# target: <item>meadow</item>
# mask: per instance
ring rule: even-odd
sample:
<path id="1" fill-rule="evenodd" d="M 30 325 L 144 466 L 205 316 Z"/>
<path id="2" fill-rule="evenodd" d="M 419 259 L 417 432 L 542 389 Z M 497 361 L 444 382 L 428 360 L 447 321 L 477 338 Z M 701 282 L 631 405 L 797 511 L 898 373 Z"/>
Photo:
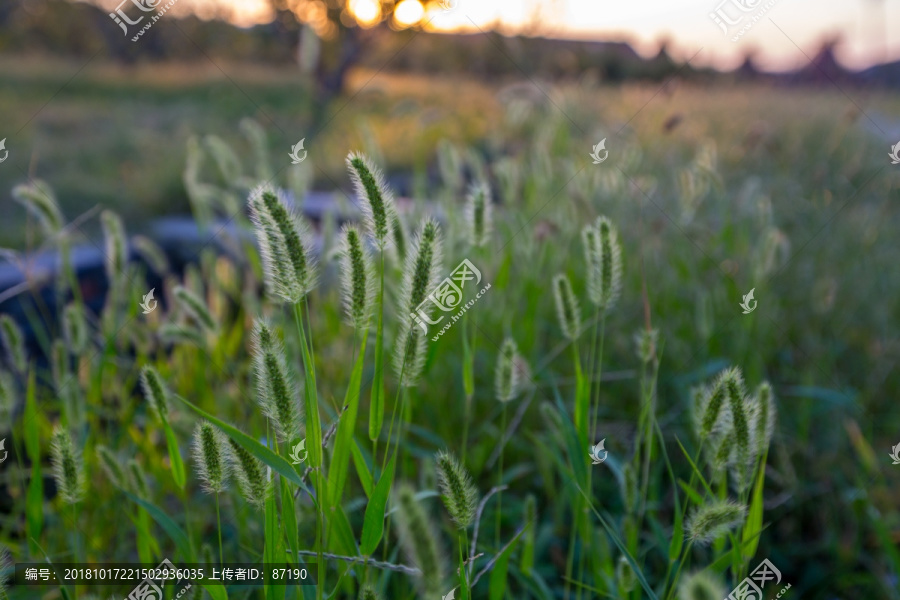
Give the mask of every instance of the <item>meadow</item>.
<path id="1" fill-rule="evenodd" d="M 239 598 L 469 598 L 724 598 L 766 558 L 781 572 L 779 586 L 769 580 L 764 597 L 829 598 L 900 596 L 898 472 L 888 455 L 897 442 L 898 345 L 897 172 L 885 155 L 890 145 L 866 128 L 870 114 L 900 114 L 895 96 L 748 86 L 602 85 L 595 81 L 482 83 L 360 72 L 319 124 L 288 73 L 236 65 L 205 69 L 91 67 L 47 102 L 73 71 L 65 65 L 2 64 L 0 104 L 15 123 L 28 123 L 0 170 L 4 199 L 3 244 L 13 262 L 41 244 L 62 249 L 84 243 L 103 249 L 110 290 L 102 312 L 87 311 L 68 269 L 53 283 L 60 314 L 44 315 L 38 301 L 27 324 L 0 315 L 4 358 L 0 382 L 10 458 L 2 464 L 3 510 L 0 532 L 7 562 L 286 563 L 309 566 L 320 586 L 193 585 L 187 597 Z M 231 239 L 228 257 L 206 249 L 180 274 L 141 233 L 148 217 L 188 211 L 212 233 L 230 218 L 247 235 Z M 439 339 L 431 340 L 455 312 L 427 309 L 427 336 L 409 316 L 466 258 L 482 275 L 462 288 L 464 303 L 489 282 L 490 288 Z M 282 200 L 310 189 L 332 189 L 355 218 L 345 227 L 328 218 L 312 227 Z M 82 584 L 37 588 L 5 586 L 6 598 L 121 598 L 131 590 Z M 23 327 L 36 331 L 46 366 L 20 348 Z M 148 274 L 163 280 L 155 311 L 142 313 Z M 307 160 L 294 166 L 286 153 L 307 131 Z M 596 165 L 589 152 L 603 138 L 608 156 Z M 72 229 L 64 226 L 96 205 L 100 212 Z M 756 305 L 748 315 L 738 306 L 752 288 Z M 132 246 L 146 262 L 127 263 Z"/>

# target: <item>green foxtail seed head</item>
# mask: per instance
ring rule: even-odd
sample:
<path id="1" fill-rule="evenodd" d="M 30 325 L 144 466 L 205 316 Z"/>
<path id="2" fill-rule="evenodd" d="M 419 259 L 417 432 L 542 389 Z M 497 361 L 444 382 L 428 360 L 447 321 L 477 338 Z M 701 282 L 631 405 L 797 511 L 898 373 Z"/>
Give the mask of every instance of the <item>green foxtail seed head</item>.
<path id="1" fill-rule="evenodd" d="M 629 593 L 634 589 L 636 582 L 635 574 L 633 569 L 625 556 L 621 556 L 617 562 L 616 571 L 616 579 L 622 591 Z"/>
<path id="2" fill-rule="evenodd" d="M 109 210 L 105 210 L 100 214 L 100 219 L 105 241 L 106 274 L 110 282 L 119 281 L 124 274 L 128 256 L 127 243 L 124 226 L 118 214 Z"/>
<path id="3" fill-rule="evenodd" d="M 9 423 L 18 401 L 18 396 L 13 377 L 7 370 L 0 369 L 0 422 L 8 422 Z"/>
<path id="4" fill-rule="evenodd" d="M 189 324 L 165 323 L 159 329 L 158 333 L 160 338 L 166 342 L 175 343 L 189 343 L 202 348 L 206 344 L 202 332 L 194 326 Z"/>
<path id="5" fill-rule="evenodd" d="M 644 328 L 636 333 L 634 337 L 637 354 L 643 364 L 649 364 L 656 355 L 656 351 L 658 339 L 658 330 L 654 329 L 648 330 Z"/>
<path id="6" fill-rule="evenodd" d="M 351 152 L 346 159 L 347 166 L 358 197 L 359 197 L 368 232 L 378 247 L 382 250 L 390 244 L 389 230 L 392 224 L 396 211 L 392 192 L 385 182 L 382 172 L 372 164 L 368 157 L 358 152 Z"/>
<path id="7" fill-rule="evenodd" d="M 492 214 L 493 210 L 490 189 L 486 183 L 472 184 L 466 199 L 465 217 L 469 242 L 473 247 L 481 247 L 488 243 L 492 231 L 493 221 Z"/>
<path id="8" fill-rule="evenodd" d="M 215 332 L 218 328 L 218 324 L 204 301 L 187 288 L 179 285 L 173 291 L 174 295 L 180 306 L 192 319 L 206 330 L 210 332 Z"/>
<path id="9" fill-rule="evenodd" d="M 142 466 L 135 459 L 131 459 L 128 463 L 128 468 L 132 485 L 135 492 L 139 497 L 145 498 L 149 498 L 149 485 L 147 480 L 146 473 Z"/>
<path id="10" fill-rule="evenodd" d="M 636 471 L 631 463 L 626 463 L 622 471 L 623 475 L 622 495 L 626 514 L 631 514 L 635 509 L 637 505 L 638 487 Z"/>
<path id="11" fill-rule="evenodd" d="M 584 226 L 581 233 L 582 243 L 587 271 L 587 280 L 588 294 L 592 303 L 599 306 L 603 298 L 602 275 L 602 253 L 600 243 L 600 236 L 599 231 L 591 224 Z"/>
<path id="12" fill-rule="evenodd" d="M 64 224 L 64 219 L 52 188 L 45 182 L 41 180 L 33 180 L 33 183 L 17 185 L 12 191 L 13 198 L 25 207 L 27 211 L 36 217 L 41 227 L 47 235 L 53 235 L 60 231 Z"/>
<path id="13" fill-rule="evenodd" d="M 685 576 L 681 581 L 678 588 L 677 596 L 678 600 L 721 600 L 727 597 L 728 592 L 720 580 L 714 575 L 706 571 L 700 571 Z"/>
<path id="14" fill-rule="evenodd" d="M 740 369 L 735 367 L 729 370 L 729 374 L 723 383 L 733 426 L 732 433 L 735 438 L 735 444 L 738 451 L 739 462 L 747 462 L 751 445 L 751 437 L 752 433 L 749 426 L 747 414 L 747 407 L 749 403 Z"/>
<path id="15" fill-rule="evenodd" d="M 193 443 L 193 450 L 194 458 L 197 464 L 199 478 L 202 482 L 204 491 L 211 493 L 219 493 L 226 488 L 227 475 L 226 462 L 223 450 L 223 436 L 220 431 L 204 420 L 195 428 Z"/>
<path id="16" fill-rule="evenodd" d="M 431 301 L 419 307 L 436 285 L 441 263 L 441 244 L 439 227 L 433 219 L 425 219 L 422 224 L 414 240 L 412 251 L 407 257 L 405 265 L 400 295 L 400 306 L 401 324 L 394 356 L 395 369 L 404 386 L 412 386 L 416 384 L 424 365 L 424 357 L 427 338 L 422 330 L 413 320 L 413 314 L 422 311 L 429 319 L 432 306 Z"/>
<path id="17" fill-rule="evenodd" d="M 596 305 L 605 312 L 610 310 L 615 306 L 621 291 L 622 267 L 621 250 L 618 238 L 618 233 L 615 227 L 607 217 L 601 215 L 596 222 L 596 228 L 599 234 L 601 258 L 600 265 L 600 278 L 602 292 Z"/>
<path id="18" fill-rule="evenodd" d="M 9 361 L 18 372 L 24 374 L 27 366 L 24 338 L 22 331 L 16 322 L 11 316 L 5 314 L 0 316 L 0 339 Z"/>
<path id="19" fill-rule="evenodd" d="M 62 339 L 57 338 L 53 342 L 51 349 L 51 368 L 55 386 L 58 393 L 65 386 L 71 383 L 70 375 L 69 360 L 70 360 L 66 344 Z"/>
<path id="20" fill-rule="evenodd" d="M 80 457 L 73 445 L 68 433 L 61 428 L 57 428 L 53 435 L 51 445 L 51 461 L 59 495 L 66 504 L 74 504 L 81 499 L 84 481 Z"/>
<path id="21" fill-rule="evenodd" d="M 241 176 L 242 172 L 240 160 L 231 147 L 220 137 L 213 135 L 208 135 L 203 139 L 207 149 L 217 166 L 220 173 L 225 181 L 230 185 L 236 183 Z"/>
<path id="22" fill-rule="evenodd" d="M 341 236 L 341 279 L 342 297 L 347 321 L 360 331 L 367 329 L 375 298 L 374 271 L 371 258 L 358 229 L 351 225 L 344 225 Z"/>
<path id="23" fill-rule="evenodd" d="M 147 365 L 141 370 L 141 383 L 144 395 L 150 404 L 151 408 L 161 421 L 166 422 L 168 419 L 168 391 L 164 382 L 158 372 L 154 367 Z"/>
<path id="24" fill-rule="evenodd" d="M 687 525 L 686 530 L 689 537 L 693 542 L 702 545 L 709 544 L 720 536 L 733 529 L 740 526 L 744 521 L 746 514 L 746 506 L 729 501 L 716 500 L 716 501 L 702 505 L 695 510 Z"/>
<path id="25" fill-rule="evenodd" d="M 776 413 L 775 401 L 771 386 L 768 382 L 763 382 L 757 389 L 751 404 L 751 419 L 756 444 L 755 453 L 762 456 L 768 447 L 775 427 Z"/>
<path id="26" fill-rule="evenodd" d="M 401 262 L 405 261 L 406 253 L 406 228 L 400 216 L 395 214 L 392 220 L 392 229 L 394 242 L 393 246 L 395 249 L 397 257 Z"/>
<path id="27" fill-rule="evenodd" d="M 425 511 L 415 498 L 415 491 L 407 484 L 401 483 L 396 488 L 395 499 L 398 509 L 395 516 L 400 544 L 408 560 L 420 570 L 420 574 L 415 581 L 420 597 L 435 598 L 443 594 L 442 586 L 444 569 L 434 528 Z"/>
<path id="28" fill-rule="evenodd" d="M 730 413 L 726 404 L 726 384 L 734 375 L 734 369 L 727 369 L 720 374 L 712 385 L 706 388 L 706 392 L 699 401 L 700 426 L 699 437 L 703 440 L 714 431 L 721 433 L 730 429 Z"/>
<path id="29" fill-rule="evenodd" d="M 581 318 L 580 309 L 576 298 L 572 290 L 571 285 L 567 276 L 563 274 L 557 274 L 553 280 L 553 288 L 559 322 L 562 330 L 565 337 L 571 340 L 575 340 L 578 336 L 581 325 Z"/>
<path id="30" fill-rule="evenodd" d="M 382 598 L 377 592 L 375 588 L 370 584 L 365 584 L 360 588 L 359 600 L 382 600 Z"/>
<path id="31" fill-rule="evenodd" d="M 169 262 L 163 250 L 156 243 L 146 236 L 140 235 L 133 236 L 132 242 L 136 251 L 147 263 L 154 272 L 161 277 L 169 273 L 170 269 Z"/>
<path id="32" fill-rule="evenodd" d="M 82 310 L 76 303 L 71 303 L 65 307 L 63 315 L 63 326 L 64 336 L 70 350 L 73 354 L 78 355 L 82 353 L 87 346 L 88 340 L 88 332 L 86 320 Z"/>
<path id="33" fill-rule="evenodd" d="M 229 447 L 228 458 L 231 472 L 235 477 L 242 495 L 248 502 L 258 509 L 263 507 L 267 490 L 266 477 L 263 464 L 229 436 L 228 441 Z"/>
<path id="34" fill-rule="evenodd" d="M 730 432 L 726 432 L 718 442 L 718 447 L 713 446 L 712 450 L 715 453 L 711 462 L 712 467 L 714 472 L 720 473 L 733 463 L 736 437 Z M 711 443 L 715 443 L 715 438 Z"/>
<path id="35" fill-rule="evenodd" d="M 477 508 L 478 500 L 478 493 L 470 476 L 465 469 L 452 454 L 443 451 L 436 454 L 437 471 L 439 483 L 444 503 L 452 519 L 459 529 L 466 529 L 473 522 Z"/>
<path id="36" fill-rule="evenodd" d="M 296 215 L 286 206 L 285 202 L 268 187 L 259 187 L 251 195 L 249 201 L 250 209 L 264 267 L 266 288 L 270 296 L 279 298 L 286 302 L 296 304 L 314 288 L 316 280 L 316 271 L 313 259 L 308 226 L 304 220 Z"/>
<path id="37" fill-rule="evenodd" d="M 299 430 L 300 414 L 295 393 L 296 386 L 287 366 L 284 348 L 277 336 L 265 320 L 256 320 L 253 332 L 253 346 L 254 368 L 257 380 L 257 400 L 265 415 L 273 422 L 278 437 L 283 441 L 289 441 L 295 438 Z"/>
<path id="38" fill-rule="evenodd" d="M 495 391 L 497 399 L 501 402 L 508 402 L 517 396 L 519 392 L 521 383 L 520 380 L 521 370 L 516 366 L 519 359 L 518 351 L 515 342 L 512 338 L 507 337 L 502 344 L 495 369 Z"/>
<path id="39" fill-rule="evenodd" d="M 127 488 L 128 476 L 122 465 L 121 459 L 117 456 L 107 447 L 103 445 L 98 445 L 95 450 L 98 459 L 103 470 L 112 484 L 123 489 Z"/>

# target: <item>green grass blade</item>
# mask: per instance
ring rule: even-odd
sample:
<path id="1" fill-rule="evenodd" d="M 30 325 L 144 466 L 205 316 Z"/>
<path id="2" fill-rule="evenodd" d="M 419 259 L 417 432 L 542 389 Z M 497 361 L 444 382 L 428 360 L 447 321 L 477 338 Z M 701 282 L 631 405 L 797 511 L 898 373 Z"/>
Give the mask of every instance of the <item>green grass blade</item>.
<path id="1" fill-rule="evenodd" d="M 489 600 L 503 600 L 506 592 L 508 567 L 510 557 L 520 533 L 504 550 L 493 566 L 489 581 Z"/>
<path id="2" fill-rule="evenodd" d="M 306 492 L 310 493 L 297 472 L 293 469 L 292 465 L 256 440 L 233 426 L 217 418 L 203 410 L 181 396 L 173 394 L 173 396 L 185 404 L 198 415 L 220 428 L 223 432 L 254 456 L 290 482 L 300 487 Z"/>
<path id="3" fill-rule="evenodd" d="M 332 510 L 340 503 L 348 474 L 350 457 L 358 410 L 367 337 L 363 336 L 356 362 L 353 369 L 343 404 L 347 407 L 342 416 L 335 436 L 334 449 L 328 476 L 328 505 Z"/>
<path id="4" fill-rule="evenodd" d="M 358 477 L 362 485 L 367 498 L 371 498 L 374 485 L 373 476 L 370 471 L 362 452 L 357 441 L 353 439 L 353 444 L 351 447 L 352 456 Z"/>
<path id="5" fill-rule="evenodd" d="M 32 463 L 32 471 L 26 494 L 26 527 L 32 553 L 37 551 L 36 541 L 40 539 L 43 523 L 43 479 L 40 454 L 40 441 L 39 437 L 40 419 L 37 410 L 35 395 L 35 377 L 33 369 L 29 375 L 24 419 L 25 435 L 25 445 L 28 456 Z"/>
<path id="6" fill-rule="evenodd" d="M 185 467 L 180 452 L 177 439 L 168 421 L 164 421 L 163 426 L 170 462 L 173 480 L 178 487 L 183 490 L 186 482 Z"/>
<path id="7" fill-rule="evenodd" d="M 295 558 L 298 556 L 297 552 L 299 549 L 298 528 L 293 495 L 290 486 L 288 486 L 286 481 L 282 480 L 280 487 L 281 489 L 281 500 L 283 527 L 285 536 L 287 542 L 287 546 L 291 551 L 291 556 Z"/>
<path id="8" fill-rule="evenodd" d="M 710 496 L 714 498 L 717 497 L 713 491 L 687 451 L 682 444 L 679 438 L 675 436 L 677 442 L 684 455 L 687 459 L 692 468 L 694 473 L 703 485 Z"/>
<path id="9" fill-rule="evenodd" d="M 304 369 L 305 384 L 304 390 L 306 417 L 305 423 L 306 429 L 306 436 L 309 466 L 313 468 L 319 467 L 323 464 L 322 439 L 322 431 L 319 410 L 313 359 L 310 353 L 305 336 L 300 304 L 294 305 L 294 314 L 298 324 L 298 330 L 301 337 L 300 343 Z"/>
<path id="10" fill-rule="evenodd" d="M 369 439 L 374 442 L 379 439 L 383 427 L 385 395 L 384 388 L 383 309 L 383 296 L 384 288 L 383 261 L 382 264 L 382 275 L 381 288 L 378 300 L 378 317 L 375 353 L 375 369 L 370 398 L 369 419 Z"/>
<path id="11" fill-rule="evenodd" d="M 629 563 L 635 575 L 647 594 L 651 600 L 658 600 L 658 598 L 646 579 L 642 571 L 633 557 L 629 552 L 621 539 L 616 532 L 610 525 L 608 521 L 594 506 L 590 499 L 579 485 L 578 490 L 585 499 L 589 508 L 598 519 L 605 530 L 608 536 L 612 540 L 619 550 Z"/>
<path id="12" fill-rule="evenodd" d="M 228 600 L 226 589 L 220 582 L 212 581 L 201 583 L 202 587 L 207 591 L 213 600 Z"/>
<path id="13" fill-rule="evenodd" d="M 586 457 L 589 450 L 582 440 L 567 413 L 558 394 L 558 390 L 554 390 L 556 398 L 557 407 L 560 414 L 563 425 L 565 442 L 571 466 L 576 477 L 577 482 L 587 482 L 587 470 Z"/>
<path id="14" fill-rule="evenodd" d="M 149 515 L 161 526 L 166 533 L 175 544 L 177 549 L 188 562 L 196 562 L 195 558 L 191 550 L 189 539 L 183 530 L 161 509 L 155 505 L 125 490 L 124 494 L 134 502 L 146 510 Z"/>
<path id="15" fill-rule="evenodd" d="M 361 555 L 372 555 L 383 537 L 385 509 L 392 484 L 397 453 L 394 452 L 376 486 L 366 508 L 360 548 Z"/>
<path id="16" fill-rule="evenodd" d="M 284 553 L 278 551 L 281 547 L 280 542 L 282 538 L 281 533 L 278 529 L 278 521 L 276 501 L 273 486 L 269 485 L 266 492 L 265 511 L 265 532 L 263 564 L 269 564 L 280 563 Z M 284 586 L 275 585 L 266 580 L 264 587 L 266 600 L 283 600 L 285 590 Z"/>
<path id="17" fill-rule="evenodd" d="M 742 544 L 744 547 L 744 559 L 748 560 L 752 559 L 756 552 L 763 521 L 763 492 L 765 477 L 765 471 L 767 456 L 767 451 L 760 462 L 753 493 L 752 499 L 743 530 L 742 539 Z"/>
<path id="18" fill-rule="evenodd" d="M 334 551 L 340 554 L 352 556 L 359 556 L 359 549 L 350 523 L 343 509 L 339 506 L 333 510 L 329 519 L 329 525 L 334 536 L 329 536 L 329 543 Z"/>

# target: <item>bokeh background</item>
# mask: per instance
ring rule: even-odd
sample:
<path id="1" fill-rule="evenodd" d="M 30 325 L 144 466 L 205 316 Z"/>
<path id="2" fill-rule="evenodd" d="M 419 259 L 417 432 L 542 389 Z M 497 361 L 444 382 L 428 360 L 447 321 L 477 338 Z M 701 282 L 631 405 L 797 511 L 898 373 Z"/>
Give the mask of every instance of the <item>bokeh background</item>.
<path id="1" fill-rule="evenodd" d="M 578 292 L 585 290 L 577 231 L 586 215 L 607 214 L 620 228 L 626 262 L 622 302 L 609 324 L 601 402 L 610 453 L 626 454 L 634 434 L 638 395 L 633 333 L 651 320 L 662 342 L 657 401 L 660 426 L 685 480 L 691 474 L 674 441 L 690 439 L 689 389 L 730 364 L 741 365 L 749 382 L 771 381 L 778 399 L 778 421 L 769 456 L 764 530 L 757 557 L 770 557 L 802 598 L 900 598 L 900 470 L 888 456 L 900 439 L 900 379 L 899 168 L 888 155 L 900 140 L 900 5 L 890 0 L 812 1 L 780 0 L 734 42 L 741 24 L 722 30 L 709 13 L 741 14 L 736 3 L 652 1 L 613 5 L 593 0 L 454 0 L 445 8 L 436 2 L 352 0 L 180 0 L 135 42 L 109 16 L 118 8 L 140 15 L 132 1 L 3 0 L 0 4 L 0 133 L 9 156 L 0 164 L 0 310 L 27 323 L 26 304 L 49 285 L 41 252 L 51 250 L 10 190 L 38 179 L 51 186 L 64 216 L 85 248 L 100 240 L 99 210 L 111 209 L 123 216 L 128 233 L 156 239 L 179 270 L 216 236 L 202 226 L 240 213 L 248 191 L 261 180 L 275 180 L 300 200 L 326 250 L 341 214 L 353 214 L 353 195 L 343 159 L 350 150 L 364 150 L 382 167 L 401 202 L 454 219 L 470 181 L 488 181 L 499 211 L 492 266 L 497 289 L 476 305 L 486 338 L 478 345 L 479 424 L 473 432 L 473 464 L 483 468 L 499 439 L 499 408 L 491 403 L 492 369 L 503 335 L 515 336 L 539 384 L 535 406 L 574 385 L 548 287 L 554 272 L 568 271 Z M 426 381 L 444 382 L 423 411 L 410 452 L 423 456 L 453 441 L 460 415 L 448 398 L 461 394 L 459 338 L 430 356 Z M 527 473 L 553 469 L 532 456 L 541 437 L 524 432 L 508 443 L 523 491 L 532 491 Z M 5 539 L 22 543 L 17 491 L 7 477 L 2 530 Z M 544 561 L 555 598 L 564 546 L 548 524 Z M 112 561 L 122 540 L 94 533 L 91 558 Z M 538 491 L 540 511 L 563 521 L 562 498 Z M 753 315 L 742 316 L 738 303 L 752 287 L 759 304 Z M 288 152 L 302 139 L 308 156 L 300 168 L 292 169 Z M 603 138 L 610 160 L 594 166 L 588 153 Z M 39 361 L 48 351 L 37 333 L 29 331 L 29 347 Z M 612 477 L 599 490 L 617 498 L 619 484 Z M 323 359 L 339 362 L 346 346 L 337 345 Z M 350 364 L 324 374 L 339 382 Z M 472 466 L 486 487 L 492 475 Z M 542 421 L 533 407 L 523 423 Z"/>

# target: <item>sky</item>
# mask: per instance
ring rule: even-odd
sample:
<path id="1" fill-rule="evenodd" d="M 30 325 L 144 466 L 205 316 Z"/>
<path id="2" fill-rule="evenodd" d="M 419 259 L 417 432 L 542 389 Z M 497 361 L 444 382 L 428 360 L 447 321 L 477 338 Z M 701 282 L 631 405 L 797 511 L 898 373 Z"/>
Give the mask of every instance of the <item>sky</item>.
<path id="1" fill-rule="evenodd" d="M 839 36 L 838 59 L 849 68 L 862 68 L 876 63 L 900 59 L 900 0 L 489 0 L 450 0 L 454 6 L 449 12 L 426 13 L 434 17 L 429 28 L 444 31 L 472 31 L 493 27 L 510 34 L 521 33 L 563 38 L 629 41 L 641 55 L 655 55 L 661 39 L 669 39 L 669 52 L 678 60 L 691 59 L 692 64 L 726 69 L 739 65 L 748 52 L 754 52 L 757 65 L 769 70 L 785 70 L 805 65 L 826 38 Z M 178 10 L 207 14 L 213 6 L 228 7 L 233 13 L 235 22 L 243 26 L 271 20 L 267 0 L 178 0 Z M 723 18 L 740 24 L 728 26 L 728 36 L 709 15 L 718 9 Z M 405 10 L 427 0 L 397 0 L 398 4 L 406 3 Z M 349 0 L 363 9 L 370 0 Z M 752 24 L 736 42 L 732 40 L 742 28 Z M 751 19 L 760 13 L 764 12 L 754 24 Z M 748 6 L 743 12 L 738 5 Z"/>

